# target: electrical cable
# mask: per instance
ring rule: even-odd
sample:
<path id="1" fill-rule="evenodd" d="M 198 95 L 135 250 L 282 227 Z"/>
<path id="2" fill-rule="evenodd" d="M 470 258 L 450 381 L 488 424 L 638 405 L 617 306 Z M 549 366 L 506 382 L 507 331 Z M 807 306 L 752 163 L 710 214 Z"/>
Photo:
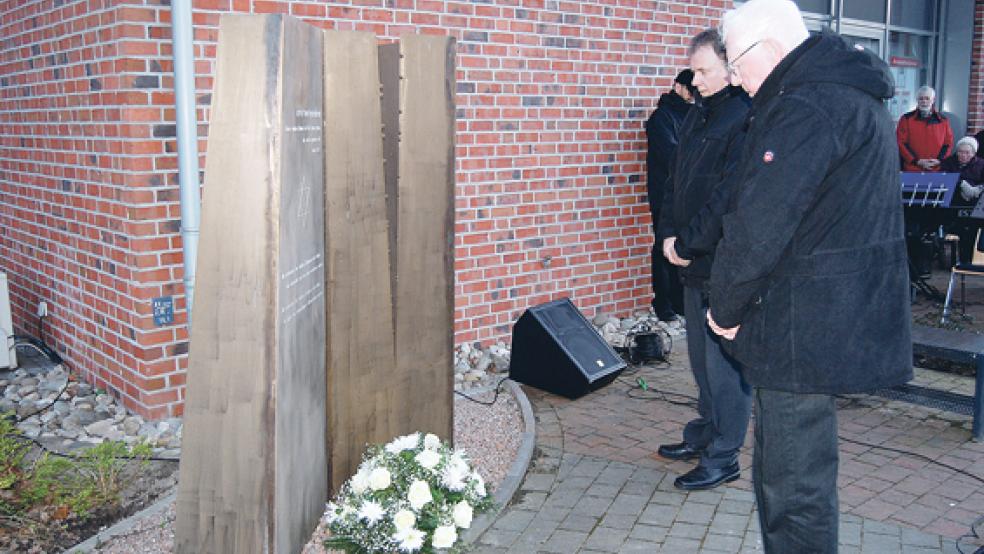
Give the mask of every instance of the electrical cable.
<path id="1" fill-rule="evenodd" d="M 697 408 L 697 398 L 686 394 L 672 391 L 664 391 L 646 384 L 644 387 L 639 381 L 633 382 L 628 381 L 618 378 L 617 380 L 629 387 L 626 391 L 626 395 L 630 398 L 642 400 L 662 400 L 668 403 L 675 405 Z M 632 393 L 637 389 L 641 389 L 644 394 Z M 685 399 L 685 401 L 673 400 L 669 397 L 673 397 Z M 639 379 L 646 382 L 641 378 Z"/>
<path id="2" fill-rule="evenodd" d="M 18 439 L 33 443 L 36 446 L 43 451 L 55 456 L 68 459 L 77 460 L 82 459 L 82 456 L 60 452 L 49 448 L 36 439 L 19 433 L 10 433 L 3 435 L 5 437 Z M 111 459 L 128 460 L 134 460 L 138 459 L 152 461 L 180 462 L 180 458 L 168 458 L 149 456 L 151 457 L 125 456 L 112 456 Z"/>
<path id="3" fill-rule="evenodd" d="M 46 405 L 24 416 L 17 417 L 15 420 L 16 425 L 34 416 L 42 413 L 53 407 L 61 396 L 65 393 L 71 381 L 71 369 L 68 363 L 63 360 L 59 355 L 42 341 L 25 335 L 12 335 L 15 340 L 15 347 L 24 346 L 32 348 L 48 358 L 53 363 L 59 364 L 65 367 L 67 373 L 65 384 L 54 398 Z"/>
<path id="4" fill-rule="evenodd" d="M 65 393 L 70 383 L 70 379 L 66 375 L 66 380 L 64 385 L 55 397 L 46 405 L 24 416 L 17 417 L 14 424 L 19 424 L 28 419 L 34 416 L 42 413 L 53 407 L 61 396 Z"/>
<path id="5" fill-rule="evenodd" d="M 71 367 L 60 355 L 46 344 L 43 340 L 26 335 L 15 335 L 8 336 L 8 340 L 12 337 L 15 341 L 14 347 L 29 347 L 48 358 L 53 363 L 63 365 L 67 372 L 65 384 L 51 402 L 25 416 L 15 418 L 15 425 L 44 412 L 53 407 L 65 392 L 71 382 Z M 67 454 L 50 449 L 34 438 L 21 434 L 9 434 L 8 436 L 32 442 L 43 451 L 59 457 L 71 459 L 79 459 L 79 456 Z M 151 457 L 142 458 L 153 461 L 180 462 L 178 458 Z M 114 459 L 131 460 L 135 457 L 127 457 L 113 456 Z M 43 317 L 39 317 L 39 333 L 42 332 Z"/>
<path id="6" fill-rule="evenodd" d="M 459 395 L 473 402 L 486 406 L 490 406 L 496 403 L 502 385 L 508 378 L 508 376 L 500 379 L 496 386 L 494 390 L 495 394 L 491 402 L 480 401 L 475 398 L 456 390 L 455 394 Z"/>

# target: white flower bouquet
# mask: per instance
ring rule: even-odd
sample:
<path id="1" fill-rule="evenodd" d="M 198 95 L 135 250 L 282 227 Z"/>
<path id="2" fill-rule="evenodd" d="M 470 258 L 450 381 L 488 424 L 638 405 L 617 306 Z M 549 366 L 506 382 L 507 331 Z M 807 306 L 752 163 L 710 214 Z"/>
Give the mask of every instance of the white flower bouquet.
<path id="1" fill-rule="evenodd" d="M 454 450 L 433 434 L 415 433 L 400 437 L 383 446 L 374 446 L 369 448 L 356 474 L 343 485 L 334 501 L 329 503 L 325 515 L 331 535 L 324 545 L 350 553 L 431 552 L 459 552 L 458 537 L 459 530 L 469 528 L 474 514 L 488 510 L 493 506 L 481 476 L 470 468 L 463 452 Z"/>

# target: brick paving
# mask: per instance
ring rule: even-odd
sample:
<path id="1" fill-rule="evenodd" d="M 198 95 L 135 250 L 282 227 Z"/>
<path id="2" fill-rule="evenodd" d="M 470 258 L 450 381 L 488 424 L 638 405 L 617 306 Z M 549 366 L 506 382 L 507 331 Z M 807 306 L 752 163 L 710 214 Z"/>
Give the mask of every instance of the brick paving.
<path id="1" fill-rule="evenodd" d="M 668 365 L 645 367 L 585 397 L 572 401 L 526 387 L 537 421 L 537 450 L 525 479 L 512 503 L 476 542 L 476 553 L 726 552 L 762 552 L 750 479 L 752 430 L 740 455 L 742 479 L 713 490 L 684 493 L 673 488 L 673 479 L 692 468 L 692 463 L 663 460 L 654 454 L 658 444 L 679 441 L 682 427 L 694 414 L 692 406 L 669 403 L 652 391 L 644 392 L 632 385 L 640 375 L 656 390 L 695 396 L 696 390 L 685 358 L 686 344 L 678 340 Z M 841 510 L 840 553 L 957 553 L 956 540 L 984 510 L 984 484 L 952 470 L 900 452 L 886 451 L 842 440 L 839 485 Z M 849 395 L 838 402 L 840 437 L 916 453 L 979 476 L 984 476 L 984 444 L 970 441 L 970 417 L 868 395 Z M 914 383 L 972 395 L 973 378 L 919 369 Z M 965 551 L 977 549 L 967 541 Z M 670 396 L 678 404 L 686 399 Z"/>

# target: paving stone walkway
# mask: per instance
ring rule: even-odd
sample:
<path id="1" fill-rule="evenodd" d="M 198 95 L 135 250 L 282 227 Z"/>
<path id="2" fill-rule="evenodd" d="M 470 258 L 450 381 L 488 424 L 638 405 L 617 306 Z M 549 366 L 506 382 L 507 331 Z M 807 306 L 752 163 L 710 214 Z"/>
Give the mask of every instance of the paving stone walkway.
<path id="1" fill-rule="evenodd" d="M 741 455 L 742 479 L 713 490 L 684 493 L 673 488 L 673 480 L 693 466 L 688 462 L 672 462 L 654 456 L 658 443 L 679 441 L 681 426 L 695 414 L 682 397 L 669 396 L 676 404 L 631 387 L 640 375 L 659 391 L 696 395 L 685 357 L 686 344 L 678 343 L 667 367 L 646 367 L 574 402 L 526 387 L 537 419 L 537 449 L 530 468 L 512 504 L 476 542 L 477 553 L 619 553 L 623 552 L 712 553 L 762 552 L 762 548 L 750 480 L 751 432 Z M 984 487 L 981 482 L 916 457 L 842 441 L 839 484 L 842 512 L 840 534 L 841 554 L 958 553 L 955 541 L 984 510 Z M 840 401 L 839 422 L 841 437 L 919 453 L 977 475 L 984 475 L 984 444 L 970 442 L 969 417 L 877 397 L 855 394 Z M 972 393 L 973 379 L 919 369 L 916 382 L 966 394 Z M 973 552 L 977 547 L 971 540 L 963 550 Z"/>

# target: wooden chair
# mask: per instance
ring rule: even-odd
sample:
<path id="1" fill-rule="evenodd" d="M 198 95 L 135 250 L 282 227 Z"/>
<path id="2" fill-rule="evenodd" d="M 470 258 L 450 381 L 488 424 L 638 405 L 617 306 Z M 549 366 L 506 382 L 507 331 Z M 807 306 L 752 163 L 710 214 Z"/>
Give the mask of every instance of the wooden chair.
<path id="1" fill-rule="evenodd" d="M 949 315 L 951 310 L 950 306 L 953 294 L 957 276 L 959 275 L 961 279 L 961 313 L 964 314 L 966 305 L 965 292 L 965 278 L 968 276 L 984 277 L 984 252 L 980 250 L 981 230 L 978 230 L 975 241 L 970 262 L 960 261 L 951 268 L 951 275 L 948 287 L 941 319 L 941 324 L 945 324 Z"/>

